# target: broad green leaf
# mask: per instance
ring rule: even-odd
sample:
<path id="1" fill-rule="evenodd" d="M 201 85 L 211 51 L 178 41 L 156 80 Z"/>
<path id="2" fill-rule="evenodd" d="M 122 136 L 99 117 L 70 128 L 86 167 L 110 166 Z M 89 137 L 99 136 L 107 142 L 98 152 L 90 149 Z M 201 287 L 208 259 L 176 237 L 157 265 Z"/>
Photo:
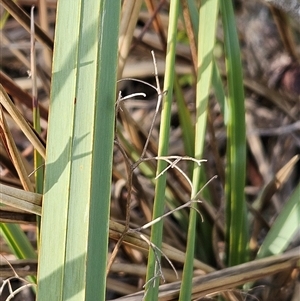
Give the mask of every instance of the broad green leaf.
<path id="1" fill-rule="evenodd" d="M 48 135 L 43 210 L 42 214 L 41 243 L 38 277 L 38 300 L 105 300 L 106 284 L 106 269 L 109 221 L 109 215 L 115 112 L 117 57 L 119 25 L 120 1 L 101 0 L 97 1 L 78 1 L 58 1 L 50 110 L 49 131 Z"/>

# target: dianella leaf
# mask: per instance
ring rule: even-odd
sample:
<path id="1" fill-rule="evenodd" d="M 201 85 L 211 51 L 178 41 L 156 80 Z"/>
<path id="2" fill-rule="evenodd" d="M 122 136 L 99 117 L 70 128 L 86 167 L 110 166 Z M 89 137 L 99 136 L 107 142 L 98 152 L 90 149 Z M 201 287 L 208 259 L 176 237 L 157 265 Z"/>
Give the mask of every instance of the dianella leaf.
<path id="1" fill-rule="evenodd" d="M 38 293 L 37 300 L 105 300 L 106 284 L 106 269 L 108 238 L 110 195 L 114 131 L 117 65 L 117 56 L 119 25 L 120 1 L 101 0 L 97 1 L 79 1 L 62 1 L 58 2 L 55 42 L 47 151 L 41 233 L 41 245 L 38 276 Z"/>

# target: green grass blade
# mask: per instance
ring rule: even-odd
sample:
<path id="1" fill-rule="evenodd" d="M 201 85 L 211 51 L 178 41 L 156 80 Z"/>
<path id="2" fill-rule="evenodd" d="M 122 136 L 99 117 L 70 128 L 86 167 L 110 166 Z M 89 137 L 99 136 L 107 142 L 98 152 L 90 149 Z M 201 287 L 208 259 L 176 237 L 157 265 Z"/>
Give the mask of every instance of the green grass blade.
<path id="1" fill-rule="evenodd" d="M 204 145 L 207 114 L 206 112 L 211 80 L 213 60 L 213 51 L 215 40 L 215 33 L 218 8 L 218 0 L 211 1 L 201 1 L 200 14 L 198 46 L 198 62 L 199 66 L 197 88 L 197 101 L 196 105 L 197 109 L 195 135 L 195 158 L 199 160 L 202 156 Z M 187 244 L 186 259 L 183 272 L 183 276 L 179 300 L 183 301 L 191 299 L 192 282 L 193 272 L 193 262 L 195 247 L 195 231 L 197 216 L 198 214 L 196 210 L 191 210 L 189 223 Z M 193 186 L 192 199 L 196 195 L 200 188 L 201 170 L 200 166 L 195 166 L 193 176 Z M 197 204 L 193 203 L 192 207 L 197 208 Z"/>
<path id="2" fill-rule="evenodd" d="M 38 300 L 105 300 L 106 284 L 106 270 L 108 235 L 111 180 L 115 113 L 116 81 L 120 5 L 120 1 L 62 1 L 58 3 L 54 60 L 53 67 L 52 87 L 46 168 L 41 238 L 41 247 L 38 278 Z"/>
<path id="3" fill-rule="evenodd" d="M 33 127 L 37 134 L 41 134 L 40 116 L 38 100 L 37 80 L 36 59 L 35 36 L 34 12 L 34 6 L 31 9 L 31 22 L 30 26 L 31 30 L 31 65 L 32 87 L 32 101 L 33 123 Z M 38 152 L 37 150 L 34 150 L 34 166 L 35 174 L 34 172 L 35 180 L 35 192 L 39 193 L 43 193 L 44 172 L 43 165 L 44 164 L 42 156 Z M 36 216 L 37 224 L 37 249 L 39 249 L 40 225 L 41 221 L 40 216 Z"/>
<path id="4" fill-rule="evenodd" d="M 298 185 L 292 194 L 273 224 L 258 252 L 257 258 L 263 258 L 269 256 L 280 254 L 285 250 L 296 232 L 296 231 L 300 229 L 300 183 Z"/>
<path id="5" fill-rule="evenodd" d="M 164 91 L 167 91 L 167 95 L 163 98 L 163 102 L 159 141 L 158 156 L 166 156 L 168 153 L 168 148 L 170 127 L 171 109 L 173 91 L 173 87 L 175 68 L 175 53 L 177 30 L 177 24 L 179 12 L 179 0 L 175 0 L 170 3 L 169 25 L 168 32 L 167 45 L 166 68 L 164 80 Z M 157 250 L 156 255 L 151 247 L 149 250 L 149 254 L 146 279 L 147 283 L 145 288 L 146 292 L 145 300 L 150 301 L 157 300 L 159 283 L 157 271 L 158 267 L 157 259 L 160 259 L 161 255 Z M 157 180 L 157 183 L 155 189 L 155 195 L 153 211 L 153 219 L 163 215 L 165 202 L 166 178 L 166 174 L 162 174 Z M 163 221 L 160 221 L 152 226 L 151 237 L 151 242 L 160 249 L 162 242 L 162 237 Z M 166 168 L 166 162 L 162 161 L 158 161 L 157 170 L 157 175 Z"/>
<path id="6" fill-rule="evenodd" d="M 20 228 L 20 226 L 15 224 L 10 224 L 2 223 L 0 224 L 1 230 L 1 235 L 3 235 L 4 236 L 7 243 L 16 256 L 20 259 L 33 259 L 37 258 L 37 255 L 33 247 L 24 233 Z"/>
<path id="7" fill-rule="evenodd" d="M 228 108 L 229 112 L 227 132 L 227 164 L 225 189 L 226 199 L 226 210 L 227 244 L 228 248 L 227 253 L 227 261 L 230 266 L 245 262 L 247 258 L 248 231 L 246 222 L 246 207 L 244 191 L 245 183 L 246 157 L 245 113 L 244 99 L 243 78 L 239 45 L 232 3 L 231 1 L 221 1 L 220 4 L 224 33 L 226 64 L 228 84 Z"/>
<path id="8" fill-rule="evenodd" d="M 37 255 L 35 251 L 28 238 L 20 227 L 20 226 L 16 224 L 12 224 L 0 223 L 0 233 L 2 237 L 3 237 L 15 256 L 19 259 L 36 259 Z M 36 283 L 36 278 L 35 276 L 32 276 L 28 277 L 31 282 Z"/>

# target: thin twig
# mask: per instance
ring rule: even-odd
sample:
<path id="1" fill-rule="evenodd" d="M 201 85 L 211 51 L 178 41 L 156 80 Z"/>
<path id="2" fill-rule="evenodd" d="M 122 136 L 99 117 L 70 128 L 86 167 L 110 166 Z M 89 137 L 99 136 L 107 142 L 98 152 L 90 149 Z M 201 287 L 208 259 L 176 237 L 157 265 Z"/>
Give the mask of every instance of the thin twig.
<path id="1" fill-rule="evenodd" d="M 152 133 L 154 126 L 161 104 L 164 93 L 162 93 L 159 81 L 158 74 L 157 63 L 153 49 L 151 52 L 153 59 L 154 68 L 155 72 L 154 75 L 156 80 L 156 84 L 157 86 L 156 90 L 158 94 L 158 98 L 155 112 L 150 128 L 147 139 L 146 141 L 139 161 L 142 161 L 145 156 Z"/>

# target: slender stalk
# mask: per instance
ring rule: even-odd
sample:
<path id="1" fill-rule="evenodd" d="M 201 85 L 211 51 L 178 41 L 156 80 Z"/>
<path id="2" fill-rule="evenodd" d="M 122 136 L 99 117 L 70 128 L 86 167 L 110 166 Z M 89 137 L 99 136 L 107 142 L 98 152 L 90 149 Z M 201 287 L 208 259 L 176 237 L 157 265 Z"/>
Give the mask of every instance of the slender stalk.
<path id="1" fill-rule="evenodd" d="M 35 36 L 34 10 L 34 6 L 31 9 L 31 67 L 32 89 L 32 105 L 33 111 L 33 128 L 35 129 L 36 133 L 41 134 L 40 115 L 38 101 L 37 83 L 36 60 Z M 44 170 L 40 167 L 44 164 L 43 159 L 36 149 L 34 149 L 34 166 L 35 174 L 34 172 L 35 180 L 35 192 L 41 193 L 43 192 Z M 39 248 L 40 225 L 41 219 L 40 221 L 40 216 L 37 216 L 37 248 Z"/>
<path id="2" fill-rule="evenodd" d="M 170 13 L 169 17 L 170 19 L 168 31 L 167 45 L 166 68 L 164 85 L 164 89 L 167 93 L 163 99 L 162 115 L 159 142 L 158 157 L 167 155 L 168 151 L 168 141 L 170 129 L 171 106 L 172 100 L 174 76 L 176 38 L 177 30 L 177 24 L 179 12 L 179 0 L 170 1 Z M 158 293 L 159 280 L 161 273 L 159 261 L 160 261 L 161 254 L 149 247 L 149 252 L 145 290 L 145 300 L 151 301 L 157 299 Z M 157 180 L 155 191 L 155 195 L 153 213 L 153 219 L 163 215 L 165 202 L 166 178 L 166 174 L 162 174 Z M 151 233 L 151 243 L 160 249 L 162 242 L 163 221 L 160 221 L 154 225 L 153 225 Z M 166 162 L 159 160 L 157 167 L 157 175 L 161 173 L 166 167 Z"/>

